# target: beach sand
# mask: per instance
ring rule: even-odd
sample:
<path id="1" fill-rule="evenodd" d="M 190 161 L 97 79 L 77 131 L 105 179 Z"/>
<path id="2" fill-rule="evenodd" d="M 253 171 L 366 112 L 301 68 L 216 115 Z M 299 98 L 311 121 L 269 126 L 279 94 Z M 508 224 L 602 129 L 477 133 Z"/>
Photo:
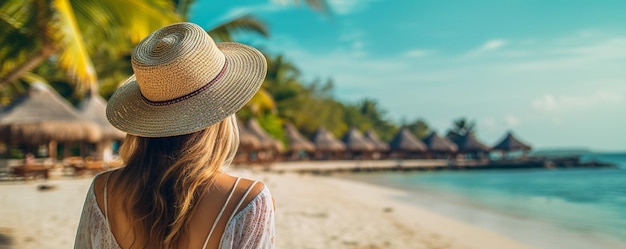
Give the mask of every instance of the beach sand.
<path id="1" fill-rule="evenodd" d="M 308 175 L 263 173 L 239 169 L 229 169 L 236 175 L 258 179 L 266 183 L 276 200 L 277 248 L 353 248 L 358 249 L 389 248 L 486 249 L 495 248 L 520 249 L 529 247 L 491 231 L 476 227 L 400 201 L 408 193 L 398 190 L 338 178 Z M 86 192 L 91 182 L 91 178 L 21 182 L 0 182 L 0 249 L 43 248 L 72 248 L 76 229 Z M 48 190 L 37 190 L 40 185 L 54 186 Z"/>

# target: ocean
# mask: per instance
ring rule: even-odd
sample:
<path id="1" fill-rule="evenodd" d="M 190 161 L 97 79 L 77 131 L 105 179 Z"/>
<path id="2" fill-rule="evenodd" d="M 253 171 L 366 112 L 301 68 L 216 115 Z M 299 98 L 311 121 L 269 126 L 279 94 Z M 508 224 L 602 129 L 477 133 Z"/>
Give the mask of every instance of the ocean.
<path id="1" fill-rule="evenodd" d="M 365 173 L 345 175 L 346 178 L 406 190 L 411 193 L 401 200 L 463 221 L 470 224 L 486 228 L 536 248 L 549 249 L 574 248 L 579 249 L 604 248 L 611 249 L 626 248 L 626 154 L 617 154 L 588 153 L 581 156 L 582 160 L 596 160 L 615 163 L 619 168 L 589 169 L 550 169 L 461 171 Z"/>

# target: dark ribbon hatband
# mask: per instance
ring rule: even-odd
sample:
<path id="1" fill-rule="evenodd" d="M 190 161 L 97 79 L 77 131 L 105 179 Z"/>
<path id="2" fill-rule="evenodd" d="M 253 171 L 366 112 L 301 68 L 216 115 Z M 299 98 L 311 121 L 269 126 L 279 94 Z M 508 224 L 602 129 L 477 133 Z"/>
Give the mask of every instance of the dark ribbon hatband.
<path id="1" fill-rule="evenodd" d="M 173 99 L 161 101 L 152 101 L 148 99 L 142 94 L 141 95 L 142 99 L 147 103 L 150 105 L 157 106 L 161 106 L 173 104 L 190 98 L 195 96 L 203 92 L 208 89 L 211 85 L 221 78 L 222 76 L 225 72 L 228 64 L 228 60 L 225 60 L 224 66 L 223 67 L 219 73 L 210 81 L 206 84 L 200 88 L 194 91 L 182 96 Z"/>

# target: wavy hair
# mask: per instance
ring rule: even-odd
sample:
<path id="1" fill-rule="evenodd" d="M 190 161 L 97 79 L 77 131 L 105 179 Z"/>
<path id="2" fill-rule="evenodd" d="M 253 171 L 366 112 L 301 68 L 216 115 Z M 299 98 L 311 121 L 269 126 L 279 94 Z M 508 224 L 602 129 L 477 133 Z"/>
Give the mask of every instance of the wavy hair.
<path id="1" fill-rule="evenodd" d="M 235 115 L 231 116 L 203 130 L 191 134 L 171 137 L 150 138 L 128 135 L 120 149 L 120 156 L 125 165 L 115 183 L 127 193 L 122 200 L 122 205 L 132 219 L 134 238 L 140 238 L 133 241 L 131 248 L 173 248 L 181 243 L 181 237 L 193 213 L 193 208 L 204 191 L 210 186 L 221 167 L 231 163 L 237 150 L 239 142 L 239 135 Z"/>

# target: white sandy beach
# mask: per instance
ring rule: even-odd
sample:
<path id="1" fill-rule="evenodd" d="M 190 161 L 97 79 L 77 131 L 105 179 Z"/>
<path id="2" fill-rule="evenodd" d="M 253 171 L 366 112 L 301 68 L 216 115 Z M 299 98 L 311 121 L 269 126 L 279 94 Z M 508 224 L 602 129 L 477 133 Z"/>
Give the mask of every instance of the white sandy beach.
<path id="1" fill-rule="evenodd" d="M 479 249 L 502 248 L 512 249 L 529 247 L 491 231 L 476 227 L 397 200 L 407 194 L 402 191 L 336 178 L 306 175 L 261 173 L 244 170 L 232 170 L 234 174 L 261 180 L 267 184 L 276 200 L 277 248 L 422 248 Z M 23 182 L 0 182 L 0 249 L 43 248 L 72 248 L 75 233 L 85 195 L 91 181 L 89 178 Z M 36 189 L 43 184 L 55 186 L 54 189 L 43 191 Z"/>

